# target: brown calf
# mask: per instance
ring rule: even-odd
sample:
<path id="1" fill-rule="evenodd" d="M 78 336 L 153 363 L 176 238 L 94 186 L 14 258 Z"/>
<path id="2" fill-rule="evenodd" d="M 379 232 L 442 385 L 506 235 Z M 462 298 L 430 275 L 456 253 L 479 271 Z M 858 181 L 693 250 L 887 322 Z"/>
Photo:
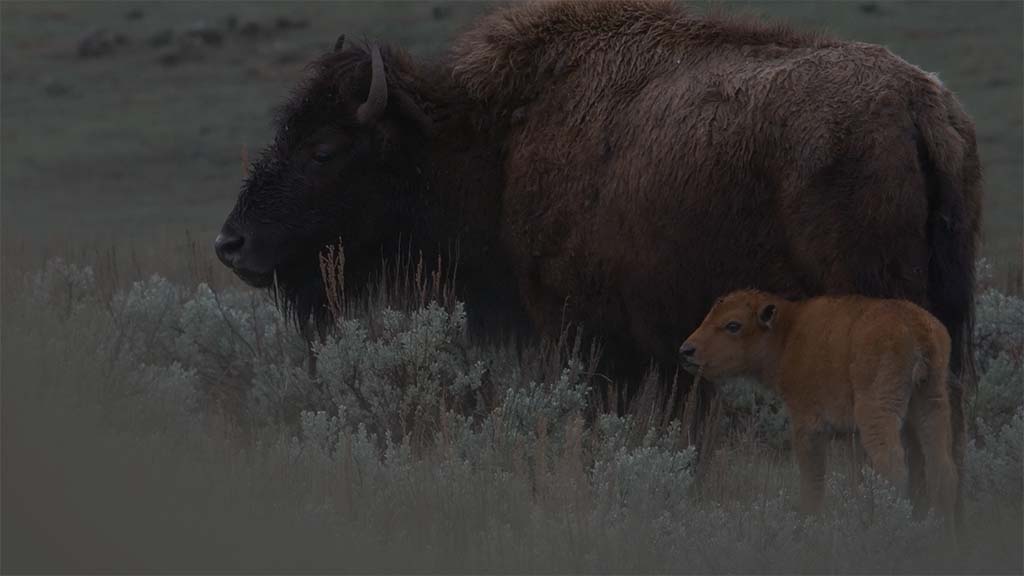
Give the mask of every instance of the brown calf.
<path id="1" fill-rule="evenodd" d="M 873 467 L 901 490 L 906 490 L 907 474 L 901 432 L 905 425 L 919 441 L 925 462 L 925 476 L 930 503 L 952 520 L 956 503 L 957 475 L 953 460 L 947 376 L 951 340 L 942 324 L 926 311 L 909 301 L 872 299 L 858 296 L 824 297 L 794 302 L 760 291 L 737 291 L 717 301 L 700 326 L 680 347 L 681 364 L 713 381 L 734 377 L 752 377 L 779 393 L 787 405 L 792 422 L 793 438 L 801 475 L 801 500 L 803 511 L 816 512 L 822 503 L 827 431 L 859 431 L 863 447 Z"/>

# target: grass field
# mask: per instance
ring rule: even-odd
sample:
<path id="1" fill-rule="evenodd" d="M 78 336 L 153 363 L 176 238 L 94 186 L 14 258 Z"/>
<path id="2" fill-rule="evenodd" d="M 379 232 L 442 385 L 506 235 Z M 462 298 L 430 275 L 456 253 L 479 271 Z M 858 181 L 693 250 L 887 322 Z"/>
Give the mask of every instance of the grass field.
<path id="1" fill-rule="evenodd" d="M 984 255 L 976 331 L 981 378 L 969 401 L 970 443 L 963 477 L 967 527 L 959 546 L 950 545 L 937 518 L 914 516 L 904 495 L 852 461 L 843 441 L 832 446 L 827 510 L 817 518 L 799 515 L 797 471 L 788 444 L 788 420 L 778 398 L 743 385 L 727 386 L 713 459 L 696 469 L 693 450 L 670 417 L 638 410 L 624 418 L 604 413 L 594 399 L 594 358 L 581 357 L 571 342 L 542 342 L 520 350 L 469 341 L 460 305 L 439 289 L 439 304 L 401 285 L 353 303 L 337 335 L 317 348 L 318 373 L 309 376 L 307 347 L 265 295 L 243 287 L 213 259 L 211 244 L 238 191 L 243 159 L 270 140 L 270 115 L 311 58 L 332 45 L 337 34 L 390 40 L 421 57 L 440 57 L 450 37 L 491 5 L 470 2 L 204 3 L 24 2 L 0 2 L 0 162 L 2 469 L 0 572 L 229 572 L 1019 573 L 1024 569 L 1024 301 L 1019 297 L 1024 203 L 1022 180 L 1023 5 L 1018 2 L 766 2 L 720 3 L 854 39 L 885 44 L 911 62 L 938 73 L 976 119 L 986 178 Z M 697 1 L 697 11 L 720 4 Z"/>
<path id="2" fill-rule="evenodd" d="M 643 402 L 623 418 L 602 410 L 593 390 L 608 383 L 570 340 L 526 347 L 484 346 L 467 338 L 461 305 L 436 290 L 407 285 L 350 303 L 335 336 L 317 346 L 317 376 L 308 375 L 305 345 L 267 298 L 248 290 L 212 289 L 198 277 L 174 283 L 158 276 L 138 280 L 101 261 L 87 267 L 52 259 L 46 267 L 5 285 L 3 384 L 3 572 L 42 572 L 445 573 L 1019 573 L 1024 566 L 1024 464 L 1024 300 L 986 289 L 979 301 L 978 362 L 983 377 L 969 401 L 970 439 L 962 481 L 966 530 L 952 543 L 937 516 L 915 517 L 906 496 L 849 457 L 849 441 L 833 442 L 825 510 L 819 516 L 800 515 L 797 470 L 788 447 L 788 421 L 777 397 L 740 384 L 725 386 L 716 444 L 703 446 L 700 467 L 684 433 L 689 413 L 662 415 Z"/>

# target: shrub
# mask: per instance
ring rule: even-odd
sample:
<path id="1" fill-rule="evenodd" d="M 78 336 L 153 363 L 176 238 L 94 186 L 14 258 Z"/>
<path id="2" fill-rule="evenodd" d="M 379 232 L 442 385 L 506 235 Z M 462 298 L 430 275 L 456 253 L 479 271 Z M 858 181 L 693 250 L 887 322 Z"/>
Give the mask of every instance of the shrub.
<path id="1" fill-rule="evenodd" d="M 13 439 L 55 436 L 38 457 L 52 458 L 58 478 L 97 515 L 122 508 L 123 489 L 106 491 L 96 477 L 121 487 L 121 468 L 95 469 L 91 454 L 122 455 L 145 472 L 128 478 L 153 490 L 134 502 L 147 512 L 117 531 L 125 541 L 138 542 L 140 522 L 187 527 L 171 535 L 224 564 L 186 565 L 191 569 L 309 570 L 643 572 L 882 572 L 954 570 L 1020 570 L 1024 422 L 1018 332 L 1019 300 L 992 292 L 979 297 L 978 327 L 981 379 L 970 409 L 977 415 L 977 438 L 968 445 L 963 480 L 971 545 L 951 563 L 936 518 L 913 519 L 909 503 L 868 469 L 858 484 L 832 465 L 825 511 L 817 518 L 798 514 L 797 470 L 785 445 L 787 419 L 778 397 L 742 383 L 724 388 L 729 425 L 747 430 L 720 446 L 702 483 L 695 478 L 693 448 L 685 448 L 680 423 L 598 412 L 591 393 L 595 356 L 584 358 L 578 336 L 519 350 L 475 345 L 467 335 L 465 311 L 459 302 L 431 299 L 417 275 L 406 281 L 418 291 L 394 306 L 379 294 L 349 307 L 334 331 L 314 348 L 318 373 L 308 371 L 309 348 L 271 301 L 250 291 L 183 287 L 155 275 L 105 298 L 91 269 L 55 261 L 28 278 L 14 318 L 19 330 L 5 331 L 5 406 L 10 406 L 9 374 L 21 375 L 14 387 L 19 402 L 39 396 L 30 414 L 19 412 Z M 217 428 L 224 407 L 246 434 Z M 69 439 L 82 439 L 73 450 L 59 450 Z"/>
<path id="2" fill-rule="evenodd" d="M 472 403 L 481 386 L 484 369 L 482 362 L 468 362 L 461 350 L 465 333 L 465 313 L 461 303 L 450 313 L 432 301 L 427 307 L 408 313 L 388 309 L 382 312 L 381 332 L 375 337 L 362 320 L 351 319 L 340 322 L 336 333 L 316 347 L 320 375 L 335 410 L 346 414 L 346 421 L 353 425 L 364 425 L 381 435 L 388 432 L 398 439 L 412 435 L 420 439 L 432 437 L 442 417 L 449 409 Z"/>
<path id="3" fill-rule="evenodd" d="M 991 428 L 983 419 L 979 421 L 979 437 L 984 440 L 983 446 L 977 441 L 973 441 L 968 444 L 965 456 L 965 472 L 963 481 L 965 493 L 975 500 L 982 501 L 1011 503 L 1018 510 L 1022 503 L 1022 490 L 1024 490 L 1024 452 L 1024 406 L 1018 405 L 1017 410 L 1009 422 L 996 429 Z"/>
<path id="4" fill-rule="evenodd" d="M 779 395 L 751 380 L 737 380 L 728 383 L 720 388 L 723 402 L 728 408 L 724 424 L 727 428 L 735 430 L 741 426 L 746 427 L 749 434 L 754 440 L 774 449 L 780 449 L 788 445 L 790 422 L 787 408 Z"/>

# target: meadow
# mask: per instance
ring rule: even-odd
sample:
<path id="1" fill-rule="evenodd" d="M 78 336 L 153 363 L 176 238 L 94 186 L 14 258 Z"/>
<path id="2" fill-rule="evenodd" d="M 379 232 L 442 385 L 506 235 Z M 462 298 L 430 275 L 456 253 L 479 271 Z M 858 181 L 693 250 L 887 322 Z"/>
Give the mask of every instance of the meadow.
<path id="1" fill-rule="evenodd" d="M 601 407 L 593 390 L 606 383 L 594 358 L 569 337 L 528 346 L 480 345 L 467 338 L 465 311 L 439 276 L 417 275 L 417 267 L 384 278 L 362 296 L 335 294 L 341 317 L 332 336 L 315 346 L 317 373 L 308 371 L 309 349 L 267 295 L 213 284 L 198 265 L 193 281 L 178 282 L 156 275 L 136 279 L 111 257 L 88 266 L 58 259 L 5 285 L 3 438 L 4 571 L 153 571 L 330 572 L 682 572 L 933 573 L 1018 572 L 1022 565 L 1022 455 L 1024 451 L 1024 300 L 984 287 L 979 303 L 978 360 L 982 375 L 967 407 L 972 427 L 964 475 L 966 534 L 958 547 L 947 544 L 939 517 L 914 515 L 907 499 L 850 456 L 849 439 L 833 441 L 826 510 L 819 516 L 801 516 L 785 411 L 775 396 L 743 382 L 726 384 L 715 444 L 700 447 L 708 460 L 696 467 L 697 450 L 684 435 L 686 414 L 661 414 L 646 403 L 621 418 Z"/>
<path id="2" fill-rule="evenodd" d="M 446 278 L 424 273 L 414 260 L 395 263 L 370 287 L 337 292 L 338 323 L 332 336 L 315 345 L 316 373 L 309 372 L 310 347 L 277 308 L 272 295 L 247 289 L 212 257 L 212 240 L 235 198 L 245 164 L 270 138 L 270 112 L 303 73 L 303 66 L 342 33 L 392 41 L 420 57 L 438 57 L 451 36 L 492 5 L 471 2 L 215 3 L 1 3 L 0 8 L 0 368 L 2 463 L 0 569 L 4 572 L 212 572 L 1019 573 L 1024 570 L 1024 305 L 1021 297 L 1024 55 L 1024 6 L 1015 2 L 838 2 L 694 3 L 694 9 L 748 10 L 849 38 L 884 44 L 913 63 L 939 73 L 976 120 L 986 180 L 985 217 L 976 329 L 979 381 L 968 397 L 969 445 L 964 476 L 966 537 L 958 548 L 944 543 L 939 518 L 915 516 L 907 499 L 851 456 L 850 438 L 837 438 L 831 447 L 826 511 L 814 518 L 798 514 L 798 474 L 788 442 L 788 418 L 778 398 L 746 382 L 725 383 L 712 446 L 691 446 L 686 434 L 690 413 L 662 414 L 645 401 L 621 418 L 605 409 L 594 390 L 622 385 L 601 374 L 598 359 L 569 335 L 527 345 L 477 342 L 466 334 L 466 312 Z"/>

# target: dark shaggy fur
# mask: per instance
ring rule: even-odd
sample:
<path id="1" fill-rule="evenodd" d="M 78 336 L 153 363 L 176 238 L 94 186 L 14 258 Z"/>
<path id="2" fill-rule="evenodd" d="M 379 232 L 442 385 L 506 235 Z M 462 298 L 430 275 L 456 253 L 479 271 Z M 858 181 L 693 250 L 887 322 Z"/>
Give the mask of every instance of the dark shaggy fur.
<path id="1" fill-rule="evenodd" d="M 366 97 L 371 77 L 369 52 L 352 46 L 327 55 L 316 65 L 314 76 L 285 109 L 278 138 L 245 186 L 224 230 L 246 236 L 246 251 L 234 265 L 255 284 L 274 270 L 303 315 L 322 309 L 315 261 L 318 248 L 341 235 L 346 247 L 348 284 L 357 286 L 401 238 L 429 254 L 459 239 L 461 288 L 472 311 L 512 309 L 521 302 L 539 333 L 556 331 L 565 313 L 602 338 L 620 369 L 640 368 L 651 359 L 672 367 L 677 343 L 697 326 L 715 297 L 744 286 L 797 296 L 848 292 L 914 301 L 931 310 L 948 328 L 955 348 L 951 364 L 957 374 L 970 376 L 974 262 L 980 225 L 981 179 L 973 126 L 951 93 L 935 78 L 878 46 L 798 34 L 786 29 L 722 17 L 698 18 L 669 3 L 632 1 L 516 4 L 484 18 L 456 42 L 448 60 L 428 67 L 384 48 L 389 97 L 386 114 L 373 126 L 356 126 L 354 112 Z M 961 387 L 953 385 L 952 401 L 958 447 L 963 450 Z M 336 151 L 326 168 L 310 168 L 310 151 L 321 145 Z M 415 121 L 419 112 L 430 118 L 432 128 Z"/>

